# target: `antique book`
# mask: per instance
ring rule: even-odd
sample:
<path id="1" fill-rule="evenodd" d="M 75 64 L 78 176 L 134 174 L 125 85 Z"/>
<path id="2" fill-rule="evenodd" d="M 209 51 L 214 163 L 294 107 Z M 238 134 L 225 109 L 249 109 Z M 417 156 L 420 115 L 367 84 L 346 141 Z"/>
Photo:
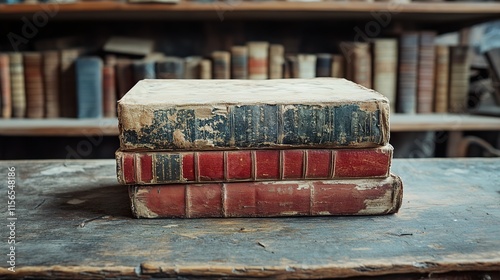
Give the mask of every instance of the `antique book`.
<path id="1" fill-rule="evenodd" d="M 136 83 L 141 80 L 146 79 L 156 79 L 155 61 L 151 59 L 142 59 L 140 60 L 134 60 L 132 63 L 132 67 L 133 79 L 134 83 Z"/>
<path id="2" fill-rule="evenodd" d="M 469 46 L 452 46 L 450 49 L 450 73 L 449 96 L 449 113 L 463 113 L 467 111 L 468 94 L 470 69 L 470 61 Z"/>
<path id="3" fill-rule="evenodd" d="M 331 71 L 332 61 L 332 55 L 330 54 L 325 53 L 321 53 L 316 55 L 317 59 L 316 60 L 316 77 L 331 77 L 332 75 Z"/>
<path id="4" fill-rule="evenodd" d="M 419 34 L 419 56 L 418 71 L 417 94 L 417 113 L 432 113 L 434 108 L 434 84 L 435 76 L 434 72 L 435 68 L 435 47 L 434 40 L 437 32 L 432 31 L 421 31 Z"/>
<path id="5" fill-rule="evenodd" d="M 9 55 L 4 53 L 0 54 L 0 100 L 1 108 L 0 106 L 1 117 L 7 119 L 12 117 L 12 110 L 11 89 L 10 70 Z"/>
<path id="6" fill-rule="evenodd" d="M 44 51 L 43 54 L 43 78 L 45 98 L 45 118 L 56 118 L 60 117 L 60 98 L 59 94 L 60 76 L 60 57 L 58 51 Z"/>
<path id="7" fill-rule="evenodd" d="M 117 58 L 115 66 L 115 71 L 117 91 L 118 92 L 117 99 L 119 99 L 125 95 L 134 85 L 134 77 L 133 73 L 132 62 L 130 59 L 122 58 Z"/>
<path id="8" fill-rule="evenodd" d="M 364 86 L 368 88 L 372 88 L 372 61 L 370 49 L 370 44 L 362 42 L 344 42 L 343 45 L 347 52 L 344 54 L 347 65 L 346 77 L 354 82 Z"/>
<path id="9" fill-rule="evenodd" d="M 60 116 L 73 118 L 77 117 L 77 108 L 76 85 L 76 81 L 75 62 L 82 52 L 82 49 L 65 49 L 60 51 L 60 96 L 59 94 L 60 102 Z"/>
<path id="10" fill-rule="evenodd" d="M 248 79 L 248 47 L 244 46 L 234 46 L 232 47 L 231 48 L 231 78 L 234 79 Z"/>
<path id="11" fill-rule="evenodd" d="M 15 118 L 24 118 L 26 114 L 26 100 L 25 89 L 24 72 L 23 57 L 22 53 L 17 52 L 15 53 L 9 53 L 9 60 L 11 88 L 12 99 L 11 97 L 12 105 L 12 116 Z"/>
<path id="12" fill-rule="evenodd" d="M 103 115 L 103 96 L 102 89 L 103 91 L 102 74 L 102 61 L 99 57 L 89 56 L 87 57 L 81 57 L 76 60 L 76 75 L 77 97 L 78 104 L 77 111 L 77 118 L 101 118 Z"/>
<path id="13" fill-rule="evenodd" d="M 316 55 L 312 54 L 298 54 L 297 57 L 297 64 L 298 74 L 297 78 L 314 78 L 316 75 L 316 59 L 317 61 Z"/>
<path id="14" fill-rule="evenodd" d="M 248 52 L 248 78 L 254 80 L 260 80 L 268 78 L 268 54 L 269 42 L 247 42 Z"/>
<path id="15" fill-rule="evenodd" d="M 286 65 L 285 69 L 284 78 L 298 78 L 299 74 L 297 55 L 292 54 L 289 54 L 285 55 L 285 65 Z"/>
<path id="16" fill-rule="evenodd" d="M 217 217 L 272 217 L 297 216 L 363 215 L 379 215 L 396 213 L 401 206 L 403 193 L 403 185 L 399 176 L 392 175 L 384 178 L 337 180 L 270 181 L 262 182 L 239 182 L 191 184 L 155 185 L 148 186 L 140 185 L 132 185 L 128 187 L 132 211 L 133 215 L 138 218 L 194 218 Z"/>
<path id="17" fill-rule="evenodd" d="M 398 52 L 398 43 L 397 39 L 387 38 L 382 39 L 375 39 L 373 45 L 373 89 L 383 94 L 389 99 L 390 103 L 391 112 L 396 112 L 396 102 L 397 80 Z"/>
<path id="18" fill-rule="evenodd" d="M 198 56 L 189 56 L 184 59 L 184 70 L 185 68 L 184 77 L 186 79 L 199 79 L 200 77 L 200 64 L 202 60 L 202 57 Z"/>
<path id="19" fill-rule="evenodd" d="M 103 117 L 109 118 L 116 117 L 116 104 L 117 98 L 116 85 L 115 68 L 112 62 L 102 66 L 102 83 L 103 105 Z"/>
<path id="20" fill-rule="evenodd" d="M 156 62 L 156 79 L 180 79 L 184 78 L 184 71 L 185 73 L 184 64 L 184 59 L 178 57 L 170 56 L 166 56 Z"/>
<path id="21" fill-rule="evenodd" d="M 269 78 L 272 79 L 279 79 L 284 78 L 284 66 L 285 62 L 284 51 L 284 46 L 280 44 L 271 44 L 269 47 Z"/>
<path id="22" fill-rule="evenodd" d="M 342 55 L 336 54 L 337 55 L 332 55 L 331 75 L 331 77 L 340 78 L 345 78 L 346 74 L 345 72 L 346 64 L 345 59 Z"/>
<path id="23" fill-rule="evenodd" d="M 200 63 L 200 79 L 212 79 L 212 61 L 209 59 L 202 59 Z"/>
<path id="24" fill-rule="evenodd" d="M 405 32 L 401 35 L 400 42 L 400 59 L 398 73 L 399 77 L 397 99 L 397 112 L 413 114 L 417 112 L 417 84 L 418 66 L 419 32 Z"/>
<path id="25" fill-rule="evenodd" d="M 443 45 L 438 45 L 434 48 L 436 48 L 435 77 L 435 98 L 434 111 L 437 113 L 448 113 L 448 101 L 449 79 L 449 46 Z"/>
<path id="26" fill-rule="evenodd" d="M 317 78 L 313 79 L 281 79 L 257 81 L 245 80 L 144 80 L 135 85 L 118 103 L 119 136 L 122 149 L 224 149 L 265 147 L 269 148 L 288 147 L 322 147 L 326 148 L 345 147 L 372 147 L 387 144 L 389 137 L 389 106 L 387 98 L 380 94 L 344 79 L 328 78 Z"/>
<path id="27" fill-rule="evenodd" d="M 43 118 L 45 109 L 44 100 L 45 102 L 44 92 L 43 77 L 42 73 L 43 57 L 41 52 L 24 52 L 23 55 L 24 71 L 24 75 L 26 98 L 26 118 Z"/>
<path id="28" fill-rule="evenodd" d="M 106 41 L 103 47 L 104 51 L 113 53 L 130 55 L 141 56 L 145 56 L 153 52 L 154 46 L 154 42 L 153 40 L 138 38 L 129 37 L 113 36 Z"/>
<path id="29" fill-rule="evenodd" d="M 318 179 L 385 177 L 389 175 L 393 149 L 390 144 L 376 148 L 360 149 L 293 149 L 257 150 L 205 151 L 136 151 L 118 150 L 116 154 L 117 174 L 118 181 L 122 184 L 158 184 L 206 182 L 254 181 L 275 180 Z"/>
<path id="30" fill-rule="evenodd" d="M 213 53 L 212 51 L 213 69 L 213 79 L 230 79 L 231 61 L 231 56 L 230 52 L 224 51 L 214 51 Z"/>

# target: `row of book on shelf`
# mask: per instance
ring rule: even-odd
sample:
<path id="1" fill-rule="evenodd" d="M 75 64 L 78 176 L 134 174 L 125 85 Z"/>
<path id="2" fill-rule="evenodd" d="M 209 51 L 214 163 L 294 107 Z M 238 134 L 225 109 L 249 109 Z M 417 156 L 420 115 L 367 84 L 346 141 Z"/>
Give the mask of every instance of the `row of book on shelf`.
<path id="1" fill-rule="evenodd" d="M 0 68 L 1 114 L 3 118 L 54 118 L 63 117 L 94 118 L 116 116 L 116 102 L 141 79 L 263 79 L 331 77 L 345 78 L 382 93 L 390 99 L 392 112 L 407 113 L 418 113 L 447 112 L 460 113 L 465 110 L 467 101 L 470 65 L 468 46 L 434 45 L 435 33 L 428 31 L 403 33 L 399 38 L 381 38 L 369 43 L 361 42 L 343 42 L 339 44 L 340 54 L 319 53 L 315 54 L 288 54 L 282 44 L 252 41 L 244 45 L 232 46 L 229 50 L 213 51 L 209 57 L 195 56 L 183 57 L 169 56 L 153 52 L 141 58 L 131 58 L 109 54 L 102 56 L 88 55 L 83 49 L 66 49 L 55 51 L 0 53 Z"/>

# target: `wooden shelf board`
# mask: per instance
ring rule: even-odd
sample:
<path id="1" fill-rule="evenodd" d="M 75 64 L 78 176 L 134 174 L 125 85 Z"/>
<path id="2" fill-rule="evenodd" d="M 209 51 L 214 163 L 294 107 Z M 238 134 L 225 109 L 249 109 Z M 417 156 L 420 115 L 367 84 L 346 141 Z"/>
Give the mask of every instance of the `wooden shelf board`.
<path id="1" fill-rule="evenodd" d="M 84 136 L 91 135 L 114 136 L 118 136 L 118 123 L 116 118 L 108 118 L 106 119 L 42 119 L 38 120 L 20 119 L 0 120 L 0 135 L 9 136 Z M 396 114 L 391 116 L 391 132 L 416 131 L 436 131 L 440 130 L 447 131 L 489 131 L 496 130 L 500 131 L 500 118 L 483 116 L 467 115 L 439 114 L 413 115 L 401 114 Z"/>
<path id="2" fill-rule="evenodd" d="M 497 17 L 500 13 L 500 4 L 494 3 L 465 3 L 461 2 L 445 3 L 432 3 L 416 2 L 403 4 L 384 2 L 288 2 L 280 1 L 258 2 L 245 2 L 241 1 L 202 3 L 183 1 L 176 4 L 145 3 L 135 4 L 110 1 L 103 1 L 99 2 L 86 2 L 51 4 L 24 4 L 10 5 L 0 4 L 0 15 L 5 19 L 13 19 L 18 20 L 19 16 L 33 14 L 45 10 L 58 12 L 50 20 L 65 19 L 169 19 L 202 19 L 215 20 L 236 19 L 326 19 L 358 19 L 375 20 L 374 13 L 381 12 L 390 12 L 390 18 L 424 21 L 437 21 L 478 20 Z"/>

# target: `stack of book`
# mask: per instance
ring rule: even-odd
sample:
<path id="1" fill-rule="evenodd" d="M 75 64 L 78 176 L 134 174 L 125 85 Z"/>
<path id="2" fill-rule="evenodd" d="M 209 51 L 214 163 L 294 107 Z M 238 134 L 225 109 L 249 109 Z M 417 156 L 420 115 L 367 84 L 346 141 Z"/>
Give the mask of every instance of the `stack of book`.
<path id="1" fill-rule="evenodd" d="M 141 80 L 118 103 L 120 149 L 116 153 L 118 182 L 128 186 L 133 215 L 138 218 L 258 217 L 285 216 L 350 215 L 376 215 L 394 213 L 399 210 L 402 199 L 402 182 L 398 176 L 390 173 L 393 150 L 389 143 L 389 101 L 382 95 L 345 79 L 327 78 L 310 79 L 240 80 Z"/>

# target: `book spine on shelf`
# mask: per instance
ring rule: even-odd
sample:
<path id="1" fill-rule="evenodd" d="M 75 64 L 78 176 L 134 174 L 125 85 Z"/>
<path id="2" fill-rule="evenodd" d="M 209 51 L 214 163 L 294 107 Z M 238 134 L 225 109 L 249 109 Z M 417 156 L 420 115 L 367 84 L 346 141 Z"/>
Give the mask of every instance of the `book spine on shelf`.
<path id="1" fill-rule="evenodd" d="M 11 80 L 12 108 L 12 116 L 15 118 L 24 118 L 26 115 L 26 98 L 25 91 L 24 72 L 23 57 L 21 53 L 10 53 L 9 56 L 10 76 Z"/>
<path id="2" fill-rule="evenodd" d="M 440 113 L 448 113 L 448 101 L 449 79 L 449 46 L 443 45 L 436 46 L 435 85 L 435 112 Z"/>
<path id="3" fill-rule="evenodd" d="M 197 56 L 189 56 L 184 59 L 184 66 L 185 70 L 184 77 L 186 79 L 199 79 L 200 77 L 200 65 L 202 58 L 203 57 Z"/>
<path id="4" fill-rule="evenodd" d="M 398 72 L 399 75 L 397 103 L 397 111 L 400 113 L 405 113 L 414 114 L 417 110 L 417 86 L 418 64 L 418 48 L 419 34 L 416 32 L 407 32 L 402 34 L 400 41 L 400 60 Z"/>
<path id="5" fill-rule="evenodd" d="M 373 89 L 385 95 L 389 99 L 391 112 L 396 112 L 396 102 L 397 80 L 398 46 L 397 39 L 386 38 L 388 39 L 376 39 L 373 44 Z"/>
<path id="6" fill-rule="evenodd" d="M 332 63 L 331 67 L 332 71 L 331 75 L 332 77 L 341 78 L 345 78 L 346 76 L 345 70 L 346 66 L 345 58 L 341 55 L 336 54 L 338 55 L 332 55 Z"/>
<path id="7" fill-rule="evenodd" d="M 42 64 L 43 58 L 41 52 L 26 52 L 23 56 L 25 82 L 26 98 L 26 118 L 44 118 L 44 111 L 45 107 L 44 102 L 45 101 L 44 92 L 43 78 L 42 71 Z"/>
<path id="8" fill-rule="evenodd" d="M 133 83 L 134 84 L 141 80 L 146 79 L 156 79 L 155 62 L 154 60 L 137 60 L 139 61 L 134 61 L 132 62 Z"/>
<path id="9" fill-rule="evenodd" d="M 248 47 L 244 46 L 233 46 L 231 49 L 231 78 L 236 79 L 248 79 Z"/>
<path id="10" fill-rule="evenodd" d="M 77 59 L 76 64 L 77 91 L 78 107 L 78 118 L 101 118 L 103 115 L 103 96 L 102 89 L 103 91 L 102 74 L 103 70 L 102 61 L 99 57 L 94 57 L 90 56 L 88 57 L 81 57 Z"/>
<path id="11" fill-rule="evenodd" d="M 298 74 L 298 78 L 314 78 L 316 74 L 316 62 L 317 58 L 316 55 L 312 54 L 298 54 L 297 57 Z"/>
<path id="12" fill-rule="evenodd" d="M 213 79 L 230 79 L 230 70 L 231 56 L 230 52 L 224 51 L 214 51 L 213 53 L 212 51 L 213 67 Z"/>
<path id="13" fill-rule="evenodd" d="M 247 42 L 248 52 L 248 79 L 254 79 L 259 80 L 268 78 L 268 56 L 269 42 Z"/>
<path id="14" fill-rule="evenodd" d="M 269 78 L 272 79 L 279 79 L 284 78 L 284 72 L 283 74 L 285 61 L 284 54 L 284 46 L 280 44 L 271 44 L 269 47 Z"/>
<path id="15" fill-rule="evenodd" d="M 73 118 L 77 117 L 77 108 L 76 85 L 76 76 L 75 63 L 76 59 L 80 56 L 82 50 L 76 49 L 65 49 L 60 52 L 60 110 L 60 117 L 66 117 Z"/>
<path id="16" fill-rule="evenodd" d="M 381 147 L 365 149 L 296 149 L 209 151 L 183 151 L 179 152 L 143 151 L 134 151 L 120 150 L 116 151 L 117 179 L 122 184 L 160 184 L 216 182 L 249 181 L 312 179 L 370 178 L 380 178 L 388 176 L 391 163 L 393 149 L 391 145 L 381 146 Z"/>
<path id="17" fill-rule="evenodd" d="M 285 56 L 286 69 L 285 78 L 298 78 L 299 74 L 298 63 L 297 55 L 289 54 Z"/>
<path id="18" fill-rule="evenodd" d="M 344 42 L 342 45 L 344 49 L 346 58 L 347 66 L 347 71 L 346 75 L 348 79 L 352 80 L 352 81 L 368 88 L 372 88 L 372 76 L 371 72 L 372 66 L 372 62 L 370 48 L 370 43 L 352 42 Z"/>
<path id="19" fill-rule="evenodd" d="M 184 64 L 184 59 L 177 57 L 172 57 L 168 56 L 156 62 L 156 78 L 161 79 L 180 79 L 184 78 L 184 71 L 185 73 Z"/>
<path id="20" fill-rule="evenodd" d="M 200 63 L 200 79 L 212 79 L 212 61 L 209 59 L 202 59 Z"/>
<path id="21" fill-rule="evenodd" d="M 450 49 L 450 74 L 449 107 L 449 112 L 454 113 L 463 113 L 467 111 L 467 107 L 470 69 L 470 61 L 469 46 L 452 46 Z"/>
<path id="22" fill-rule="evenodd" d="M 150 186 L 138 185 L 129 186 L 129 194 L 133 215 L 138 218 L 194 218 L 217 217 L 268 217 L 303 216 L 360 215 L 379 215 L 396 213 L 400 208 L 402 201 L 403 185 L 401 179 L 396 175 L 392 175 L 386 178 L 376 179 L 327 180 L 248 182 L 159 185 Z"/>
<path id="23" fill-rule="evenodd" d="M 417 85 L 417 113 L 432 113 L 434 105 L 434 84 L 435 76 L 434 72 L 435 68 L 435 45 L 434 43 L 436 32 L 430 31 L 420 31 L 419 48 L 418 80 Z"/>
<path id="24" fill-rule="evenodd" d="M 102 81 L 103 107 L 103 117 L 109 118 L 116 117 L 116 105 L 117 97 L 116 88 L 115 67 L 111 64 L 106 64 L 108 65 L 103 65 L 102 70 Z"/>
<path id="25" fill-rule="evenodd" d="M 115 67 L 115 71 L 117 90 L 118 91 L 117 96 L 118 100 L 122 98 L 132 87 L 134 84 L 134 77 L 133 73 L 132 62 L 128 59 L 117 59 Z"/>
<path id="26" fill-rule="evenodd" d="M 48 118 L 56 118 L 60 117 L 60 96 L 59 92 L 60 78 L 60 56 L 58 51 L 47 51 L 43 53 L 43 77 L 45 93 L 45 116 Z"/>
<path id="27" fill-rule="evenodd" d="M 316 77 L 331 77 L 332 75 L 331 71 L 332 61 L 332 55 L 330 54 L 321 53 L 316 55 L 317 58 L 316 63 Z"/>
<path id="28" fill-rule="evenodd" d="M 0 56 L 0 99 L 1 109 L 0 107 L 1 114 L 1 118 L 8 119 L 12 117 L 12 99 L 11 95 L 12 93 L 11 89 L 10 66 L 9 58 L 8 54 L 2 53 Z"/>

